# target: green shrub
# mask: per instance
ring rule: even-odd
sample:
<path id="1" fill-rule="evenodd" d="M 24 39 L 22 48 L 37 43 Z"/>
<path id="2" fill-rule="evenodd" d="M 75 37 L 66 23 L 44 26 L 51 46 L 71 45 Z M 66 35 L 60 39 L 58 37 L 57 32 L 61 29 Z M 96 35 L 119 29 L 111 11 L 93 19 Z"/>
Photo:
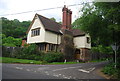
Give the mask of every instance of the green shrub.
<path id="1" fill-rule="evenodd" d="M 45 61 L 42 61 L 41 64 L 47 64 L 49 62 Z"/>
<path id="2" fill-rule="evenodd" d="M 4 55 L 5 53 L 4 57 L 7 56 L 5 57 L 9 57 L 21 59 L 38 60 L 42 60 L 44 62 L 42 63 L 47 62 L 58 62 L 63 61 L 63 54 L 56 52 L 50 52 L 44 53 L 38 50 L 38 48 L 36 44 L 32 44 L 26 47 L 21 48 L 19 47 L 15 47 L 14 50 L 9 52 L 10 51 L 4 51 Z M 5 49 L 4 47 L 3 50 Z"/>
<path id="3" fill-rule="evenodd" d="M 8 43 L 4 43 L 3 46 L 15 47 L 17 46 L 15 45 L 11 43 L 12 44 Z"/>
<path id="4" fill-rule="evenodd" d="M 23 53 L 28 55 L 33 54 L 38 54 L 39 53 L 37 49 L 37 45 L 36 44 L 32 44 L 27 47 L 24 47 L 22 51 L 23 51 Z"/>
<path id="5" fill-rule="evenodd" d="M 95 47 L 90 48 L 92 49 L 90 50 L 94 52 L 99 52 L 105 54 L 112 54 L 113 52 L 112 48 L 110 47 L 112 46 L 107 46 L 99 45 Z"/>
<path id="6" fill-rule="evenodd" d="M 26 59 L 33 60 L 40 60 L 41 58 L 42 57 L 34 54 L 30 54 L 32 55 L 26 56 Z"/>
<path id="7" fill-rule="evenodd" d="M 2 46 L 2 56 L 5 57 L 10 57 L 10 50 L 9 52 L 5 46 Z"/>
<path id="8" fill-rule="evenodd" d="M 40 52 L 38 49 L 37 45 L 33 44 L 32 44 L 27 47 L 19 48 L 21 47 L 15 47 L 15 49 L 11 52 L 5 54 L 7 57 L 11 57 L 20 59 L 24 59 L 35 60 L 41 60 L 41 54 L 43 54 L 43 52 Z M 7 54 L 8 55 L 6 55 L 6 54 Z"/>
<path id="9" fill-rule="evenodd" d="M 104 66 L 104 71 L 102 71 L 106 74 L 111 75 L 114 73 L 113 67 L 110 67 L 106 66 L 105 68 Z"/>
<path id="10" fill-rule="evenodd" d="M 104 67 L 102 71 L 103 73 L 109 75 L 109 76 L 113 76 L 115 78 L 116 77 L 117 79 L 118 75 L 118 69 L 115 69 L 114 67 L 114 63 L 110 64 Z"/>
<path id="11" fill-rule="evenodd" d="M 63 54 L 58 52 L 48 52 L 42 55 L 42 60 L 48 62 L 59 62 L 63 61 Z"/>
<path id="12" fill-rule="evenodd" d="M 18 38 L 15 38 L 10 36 L 8 37 L 4 37 L 2 40 L 2 44 L 3 46 L 7 46 L 12 47 L 21 46 L 22 42 L 22 39 Z"/>

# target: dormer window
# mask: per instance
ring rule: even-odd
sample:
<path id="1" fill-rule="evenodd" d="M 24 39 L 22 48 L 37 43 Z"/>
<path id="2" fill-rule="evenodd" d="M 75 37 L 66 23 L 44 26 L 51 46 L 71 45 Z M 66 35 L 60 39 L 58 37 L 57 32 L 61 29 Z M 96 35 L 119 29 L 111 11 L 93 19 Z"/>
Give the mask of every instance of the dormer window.
<path id="1" fill-rule="evenodd" d="M 32 38 L 33 36 L 37 36 L 40 35 L 40 28 L 35 28 L 37 29 L 33 29 L 32 28 L 31 33 Z"/>

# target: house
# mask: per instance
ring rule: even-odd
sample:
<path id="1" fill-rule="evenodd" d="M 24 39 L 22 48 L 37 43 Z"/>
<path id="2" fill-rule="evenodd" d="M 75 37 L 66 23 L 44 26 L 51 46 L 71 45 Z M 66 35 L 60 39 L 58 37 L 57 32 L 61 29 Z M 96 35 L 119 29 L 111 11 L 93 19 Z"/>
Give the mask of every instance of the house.
<path id="1" fill-rule="evenodd" d="M 30 26 L 27 31 L 27 44 L 30 44 L 35 43 L 39 46 L 39 50 L 47 52 L 50 51 L 61 51 L 61 49 L 58 49 L 59 47 L 62 43 L 62 37 L 66 32 L 66 30 L 69 34 L 67 35 L 71 35 L 73 38 L 73 44 L 75 48 L 75 53 L 74 51 L 75 56 L 75 59 L 83 60 L 86 61 L 84 60 L 89 60 L 89 51 L 91 48 L 90 36 L 86 33 L 78 29 L 72 29 L 71 23 L 72 17 L 72 11 L 67 8 L 66 7 L 65 5 L 62 10 L 63 13 L 62 24 L 60 24 L 41 15 L 37 14 L 35 14 L 35 15 Z"/>

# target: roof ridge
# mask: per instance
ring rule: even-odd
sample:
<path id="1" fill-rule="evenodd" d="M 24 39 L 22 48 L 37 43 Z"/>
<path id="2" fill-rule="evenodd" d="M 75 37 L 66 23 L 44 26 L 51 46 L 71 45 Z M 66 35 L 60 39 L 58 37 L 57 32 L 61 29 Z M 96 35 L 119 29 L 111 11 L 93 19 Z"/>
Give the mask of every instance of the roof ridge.
<path id="1" fill-rule="evenodd" d="M 40 16 L 53 22 L 61 25 L 61 24 L 48 18 L 36 13 L 36 15 Z"/>

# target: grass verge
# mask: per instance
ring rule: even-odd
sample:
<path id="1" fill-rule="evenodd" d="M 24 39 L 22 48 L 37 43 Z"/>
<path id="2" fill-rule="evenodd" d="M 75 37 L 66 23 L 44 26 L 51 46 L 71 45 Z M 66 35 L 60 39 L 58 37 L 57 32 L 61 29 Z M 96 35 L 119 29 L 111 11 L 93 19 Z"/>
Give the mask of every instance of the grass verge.
<path id="1" fill-rule="evenodd" d="M 61 62 L 55 62 L 49 63 L 45 61 L 38 61 L 34 60 L 20 59 L 14 58 L 4 57 L 0 57 L 0 63 L 15 63 L 28 64 L 47 64 L 54 65 L 55 63 L 55 65 L 59 64 L 57 65 L 62 64 L 72 64 L 83 63 L 85 62 L 65 62 L 67 63 Z M 100 61 L 96 60 L 98 61 L 89 61 L 92 62 L 102 62 Z"/>
<path id="2" fill-rule="evenodd" d="M 49 63 L 42 61 L 29 60 L 25 59 L 20 59 L 14 58 L 4 57 L 0 57 L 0 63 L 17 63 L 30 64 L 75 64 L 79 62 L 65 62 L 67 63 L 61 62 L 55 62 Z"/>
<path id="3" fill-rule="evenodd" d="M 118 68 L 114 68 L 114 63 L 112 63 L 106 66 L 102 69 L 102 72 L 110 77 L 110 79 L 118 79 L 119 72 L 120 70 Z"/>
<path id="4" fill-rule="evenodd" d="M 79 62 L 65 62 L 67 63 L 61 62 L 54 62 L 50 63 L 47 64 L 77 64 Z"/>
<path id="5" fill-rule="evenodd" d="M 30 64 L 42 64 L 42 61 L 29 60 L 23 59 L 19 59 L 6 57 L 0 57 L 0 63 L 17 63 Z"/>

